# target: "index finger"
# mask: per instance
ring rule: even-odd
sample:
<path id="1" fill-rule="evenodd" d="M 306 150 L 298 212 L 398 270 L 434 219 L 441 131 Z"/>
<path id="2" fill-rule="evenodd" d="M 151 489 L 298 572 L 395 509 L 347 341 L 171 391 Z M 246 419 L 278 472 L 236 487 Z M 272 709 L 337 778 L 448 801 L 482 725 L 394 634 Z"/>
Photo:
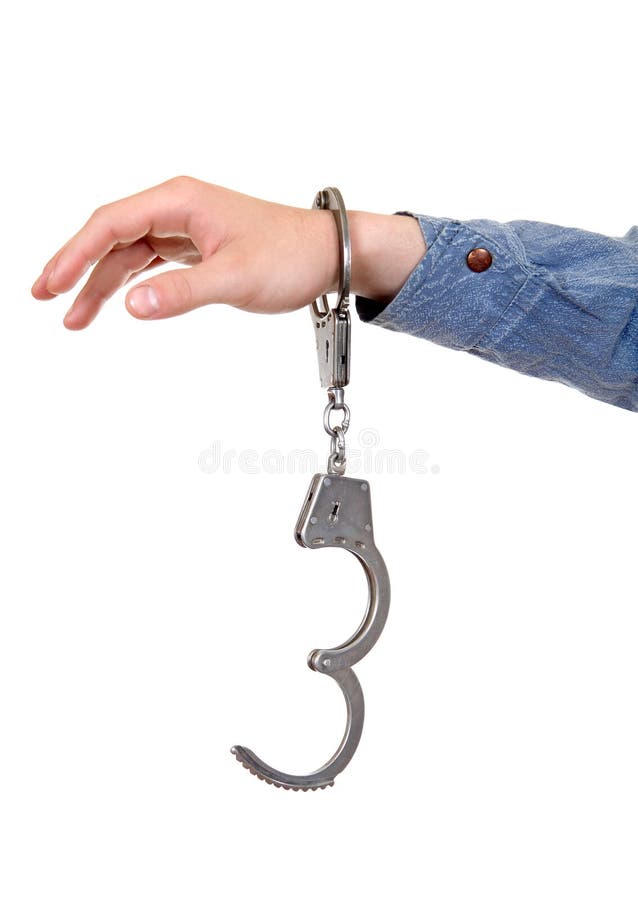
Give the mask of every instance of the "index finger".
<path id="1" fill-rule="evenodd" d="M 168 236 L 177 233 L 187 234 L 190 208 L 188 186 L 192 180 L 187 177 L 177 177 L 133 195 L 98 208 L 79 231 L 51 258 L 35 283 L 32 290 L 44 299 L 71 289 L 90 267 L 116 247 L 131 244 L 152 231 L 155 236 Z"/>

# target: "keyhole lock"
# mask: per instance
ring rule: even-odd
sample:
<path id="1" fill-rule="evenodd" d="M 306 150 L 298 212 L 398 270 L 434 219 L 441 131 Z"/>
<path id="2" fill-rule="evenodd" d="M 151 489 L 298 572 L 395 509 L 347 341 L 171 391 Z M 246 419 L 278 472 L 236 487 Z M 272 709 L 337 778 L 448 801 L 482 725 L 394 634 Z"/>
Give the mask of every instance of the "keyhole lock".
<path id="1" fill-rule="evenodd" d="M 328 517 L 328 522 L 331 524 L 337 524 L 339 511 L 341 504 L 341 500 L 335 500 L 332 510 Z"/>

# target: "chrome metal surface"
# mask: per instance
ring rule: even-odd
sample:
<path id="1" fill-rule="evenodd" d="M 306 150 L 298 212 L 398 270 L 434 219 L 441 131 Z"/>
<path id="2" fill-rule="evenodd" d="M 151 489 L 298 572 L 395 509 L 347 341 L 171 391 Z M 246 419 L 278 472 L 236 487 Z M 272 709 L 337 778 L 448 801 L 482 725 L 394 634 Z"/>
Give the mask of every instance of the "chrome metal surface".
<path id="1" fill-rule="evenodd" d="M 340 687 L 346 703 L 346 725 L 342 740 L 334 754 L 323 766 L 307 775 L 288 774 L 270 766 L 245 746 L 234 746 L 231 751 L 242 764 L 260 778 L 278 787 L 295 790 L 314 790 L 332 785 L 336 776 L 348 765 L 358 746 L 364 722 L 364 701 L 361 687 L 352 667 L 366 655 L 376 643 L 386 622 L 390 601 L 390 585 L 387 569 L 374 541 L 369 485 L 367 481 L 342 476 L 319 473 L 313 477 L 296 525 L 295 538 L 302 547 L 313 549 L 328 547 L 347 550 L 358 559 L 365 572 L 368 586 L 368 601 L 366 611 L 360 626 L 348 640 L 334 648 L 313 650 L 308 657 L 308 664 L 313 670 L 330 676 Z"/>
<path id="2" fill-rule="evenodd" d="M 344 311 L 348 308 L 351 277 L 351 245 L 349 227 L 345 204 L 340 191 L 335 187 L 327 187 L 322 190 L 318 191 L 313 202 L 313 207 L 319 209 L 326 209 L 334 212 L 339 241 L 340 263 L 340 277 L 338 293 L 337 309 Z M 326 295 L 322 295 L 323 302 L 327 303 Z"/>
<path id="3" fill-rule="evenodd" d="M 315 335 L 321 385 L 326 388 L 343 387 L 348 384 L 350 375 L 350 315 L 348 310 L 351 273 L 351 248 L 348 221 L 344 202 L 338 188 L 328 187 L 317 193 L 313 206 L 319 209 L 328 209 L 334 212 L 339 241 L 340 271 L 336 305 L 332 309 L 325 294 L 311 304 L 310 311 Z"/>
<path id="4" fill-rule="evenodd" d="M 345 434 L 349 426 L 350 420 L 350 411 L 348 406 L 342 402 L 338 408 L 334 401 L 331 397 L 325 408 L 323 421 L 325 430 L 328 435 L 335 435 L 337 427 Z M 333 426 L 330 421 L 330 415 L 332 411 L 343 412 L 341 421 L 338 425 Z"/>

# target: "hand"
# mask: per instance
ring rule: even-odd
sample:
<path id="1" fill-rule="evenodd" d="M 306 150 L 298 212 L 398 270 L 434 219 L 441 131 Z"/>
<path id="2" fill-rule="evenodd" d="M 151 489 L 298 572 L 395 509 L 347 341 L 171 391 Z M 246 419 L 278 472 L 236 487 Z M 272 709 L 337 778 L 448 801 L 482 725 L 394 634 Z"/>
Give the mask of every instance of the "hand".
<path id="1" fill-rule="evenodd" d="M 209 303 L 221 302 L 255 312 L 274 313 L 294 310 L 337 288 L 339 248 L 333 213 L 325 210 L 303 209 L 264 201 L 183 175 L 96 210 L 83 227 L 52 257 L 31 289 L 34 297 L 44 301 L 71 290 L 92 265 L 94 269 L 64 318 L 66 328 L 79 330 L 91 323 L 106 300 L 134 277 L 168 261 L 183 263 L 191 268 L 167 271 L 132 287 L 126 295 L 126 308 L 138 319 L 157 319 L 178 315 Z M 348 212 L 352 245 L 352 291 L 376 299 L 391 299 L 426 250 L 417 220 L 409 217 Z"/>

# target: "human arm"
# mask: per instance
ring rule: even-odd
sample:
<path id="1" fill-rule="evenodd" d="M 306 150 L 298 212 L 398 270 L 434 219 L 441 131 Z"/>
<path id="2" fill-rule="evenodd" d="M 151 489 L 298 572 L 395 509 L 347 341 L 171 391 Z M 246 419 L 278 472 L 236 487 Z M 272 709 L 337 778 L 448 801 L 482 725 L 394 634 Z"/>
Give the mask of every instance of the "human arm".
<path id="1" fill-rule="evenodd" d="M 379 325 L 460 349 L 533 376 L 561 381 L 599 399 L 633 410 L 638 409 L 638 228 L 621 239 L 537 222 L 517 221 L 503 224 L 487 220 L 460 221 L 414 214 L 388 215 L 349 211 L 352 245 L 352 287 L 360 316 Z M 302 209 L 268 202 L 187 177 L 180 177 L 96 210 L 84 226 L 49 261 L 31 290 L 42 301 L 71 290 L 92 266 L 93 271 L 63 320 L 72 331 L 87 327 L 106 300 L 138 274 L 146 274 L 166 260 L 188 266 L 145 278 L 126 293 L 126 307 L 135 318 L 167 318 L 209 303 L 223 302 L 254 312 L 282 312 L 297 309 L 337 287 L 339 250 L 334 220 L 330 211 Z M 468 267 L 468 253 L 477 248 L 488 249 L 492 264 L 482 272 Z"/>
<path id="2" fill-rule="evenodd" d="M 92 266 L 92 272 L 65 317 L 64 324 L 73 331 L 88 326 L 106 300 L 136 275 L 145 274 L 164 261 L 178 262 L 189 266 L 146 278 L 126 293 L 126 307 L 135 318 L 156 319 L 178 315 L 209 303 L 226 303 L 251 311 L 269 313 L 292 311 L 335 289 L 338 276 L 339 247 L 333 214 L 329 211 L 304 209 L 264 201 L 189 177 L 178 177 L 148 190 L 97 209 L 82 228 L 49 260 L 31 290 L 36 299 L 47 300 L 71 290 Z M 426 249 L 417 221 L 399 217 L 354 211 L 349 214 L 352 237 L 352 290 L 372 298 L 389 299 L 395 295 Z"/>

